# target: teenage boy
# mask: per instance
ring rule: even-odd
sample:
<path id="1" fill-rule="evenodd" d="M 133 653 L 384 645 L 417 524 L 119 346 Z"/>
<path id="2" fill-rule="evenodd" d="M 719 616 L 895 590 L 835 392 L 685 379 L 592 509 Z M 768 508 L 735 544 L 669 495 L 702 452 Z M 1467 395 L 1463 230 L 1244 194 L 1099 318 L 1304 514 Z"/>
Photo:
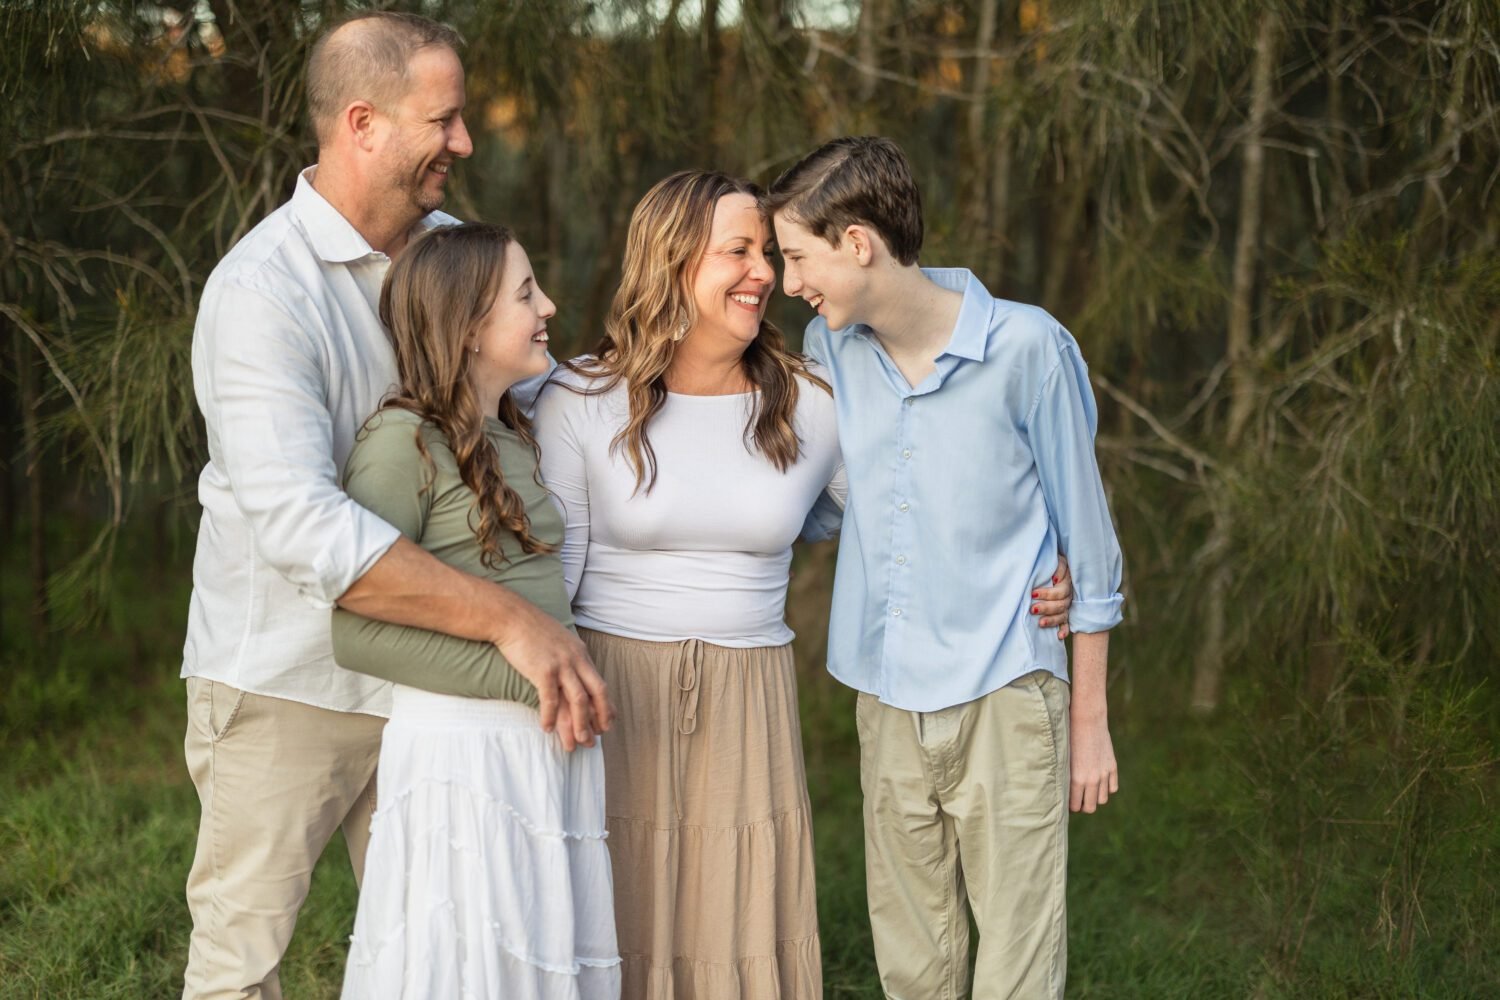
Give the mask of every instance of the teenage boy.
<path id="1" fill-rule="evenodd" d="M 968 909 L 972 907 L 981 937 L 975 972 L 977 997 L 1062 997 L 1066 969 L 1065 878 L 1069 809 L 1091 813 L 1119 788 L 1104 700 L 1108 630 L 1121 620 L 1121 558 L 1092 447 L 1098 416 L 1076 340 L 1044 310 L 994 298 L 969 270 L 918 268 L 923 226 L 919 195 L 904 155 L 889 139 L 861 137 L 836 139 L 813 152 L 775 181 L 770 198 L 788 294 L 805 299 L 819 314 L 807 328 L 805 348 L 830 371 L 849 486 L 834 592 L 827 665 L 836 678 L 857 689 L 869 909 L 882 985 L 887 997 L 911 1000 L 965 996 L 968 990 Z M 1047 584 L 1060 551 L 1070 560 L 1076 596 L 1069 615 L 1076 659 L 1070 688 L 1066 652 L 1029 615 L 1038 588 Z"/>

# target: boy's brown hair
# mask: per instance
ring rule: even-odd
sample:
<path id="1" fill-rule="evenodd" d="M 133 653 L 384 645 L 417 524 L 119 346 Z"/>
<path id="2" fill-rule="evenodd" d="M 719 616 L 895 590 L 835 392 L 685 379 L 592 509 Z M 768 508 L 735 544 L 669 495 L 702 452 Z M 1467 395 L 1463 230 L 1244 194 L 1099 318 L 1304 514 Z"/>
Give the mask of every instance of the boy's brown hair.
<path id="1" fill-rule="evenodd" d="M 858 224 L 873 228 L 882 238 L 891 254 L 903 265 L 915 265 L 923 240 L 921 198 L 905 155 L 893 141 L 879 136 L 841 137 L 825 143 L 782 174 L 771 187 L 768 203 L 772 213 L 785 213 L 816 236 L 837 247 L 847 226 Z"/>

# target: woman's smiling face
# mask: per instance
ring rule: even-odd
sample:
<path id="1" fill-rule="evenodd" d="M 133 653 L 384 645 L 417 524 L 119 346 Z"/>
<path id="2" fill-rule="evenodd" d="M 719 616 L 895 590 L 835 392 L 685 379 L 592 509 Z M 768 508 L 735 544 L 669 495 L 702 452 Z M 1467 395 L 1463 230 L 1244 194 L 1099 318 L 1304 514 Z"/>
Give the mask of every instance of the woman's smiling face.
<path id="1" fill-rule="evenodd" d="M 722 196 L 716 204 L 709 239 L 691 281 L 697 321 L 688 335 L 694 338 L 722 339 L 738 344 L 741 352 L 757 337 L 775 282 L 775 273 L 769 259 L 771 251 L 771 234 L 755 197 L 736 193 Z"/>

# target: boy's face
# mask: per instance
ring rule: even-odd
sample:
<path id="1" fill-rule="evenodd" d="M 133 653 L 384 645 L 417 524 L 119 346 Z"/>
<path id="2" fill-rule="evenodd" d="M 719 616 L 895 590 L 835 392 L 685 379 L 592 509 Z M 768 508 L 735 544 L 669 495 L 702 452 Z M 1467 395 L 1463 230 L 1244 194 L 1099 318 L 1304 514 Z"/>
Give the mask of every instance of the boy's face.
<path id="1" fill-rule="evenodd" d="M 778 248 L 785 262 L 783 288 L 788 295 L 806 300 L 826 321 L 830 329 L 841 329 L 861 320 L 854 311 L 859 297 L 858 290 L 865 275 L 848 239 L 835 247 L 783 213 L 777 213 L 774 219 Z"/>

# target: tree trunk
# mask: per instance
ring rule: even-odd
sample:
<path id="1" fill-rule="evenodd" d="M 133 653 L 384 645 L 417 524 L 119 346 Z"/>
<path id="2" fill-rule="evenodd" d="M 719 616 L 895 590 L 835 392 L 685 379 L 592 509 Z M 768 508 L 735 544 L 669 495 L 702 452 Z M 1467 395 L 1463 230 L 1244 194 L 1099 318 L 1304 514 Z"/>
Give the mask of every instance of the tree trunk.
<path id="1" fill-rule="evenodd" d="M 723 45 L 719 27 L 719 0 L 705 0 L 701 20 L 702 45 L 705 62 L 705 99 L 706 103 L 701 136 L 701 163 L 715 165 L 718 161 L 717 139 L 715 135 L 715 123 L 719 120 L 718 113 L 723 55 Z"/>
<path id="2" fill-rule="evenodd" d="M 985 274 L 984 264 L 990 254 L 991 232 L 990 171 L 986 162 L 991 146 L 988 140 L 987 115 L 991 75 L 991 51 L 994 41 L 997 17 L 997 0 L 980 0 L 978 25 L 975 43 L 976 53 L 970 91 L 971 102 L 967 111 L 968 153 L 970 160 L 964 173 L 969 205 L 969 256 L 979 274 Z"/>
<path id="3" fill-rule="evenodd" d="M 1261 15 L 1252 74 L 1250 117 L 1243 152 L 1239 215 L 1232 275 L 1231 299 L 1227 341 L 1227 352 L 1231 367 L 1231 394 L 1226 442 L 1232 447 L 1237 445 L 1253 411 L 1257 381 L 1251 367 L 1252 353 L 1252 300 L 1260 245 L 1265 165 L 1265 149 L 1263 142 L 1272 105 L 1276 34 L 1275 15 L 1268 10 Z"/>
<path id="4" fill-rule="evenodd" d="M 860 78 L 857 93 L 861 103 L 870 101 L 874 96 L 879 80 L 875 72 L 878 64 L 877 43 L 877 30 L 881 16 L 882 0 L 864 0 L 861 5 L 857 31 L 857 51 L 860 70 Z"/>
<path id="5" fill-rule="evenodd" d="M 1230 582 L 1230 570 L 1226 560 L 1229 549 L 1229 516 L 1220 512 L 1203 550 L 1211 569 L 1202 605 L 1199 612 L 1202 624 L 1195 658 L 1189 707 L 1194 714 L 1207 715 L 1216 710 L 1221 698 L 1225 644 L 1226 601 Z"/>
<path id="6" fill-rule="evenodd" d="M 14 335 L 22 434 L 21 461 L 26 481 L 25 516 L 28 534 L 27 551 L 32 600 L 30 610 L 31 625 L 38 649 L 46 645 L 50 623 L 50 606 L 48 598 L 49 563 L 45 540 L 46 512 L 38 413 L 40 396 L 33 352 L 22 330 L 16 329 Z"/>
<path id="7" fill-rule="evenodd" d="M 1060 189 L 1061 205 L 1049 223 L 1047 237 L 1049 250 L 1043 276 L 1043 292 L 1041 302 L 1044 308 L 1064 315 L 1074 311 L 1061 301 L 1078 250 L 1085 206 L 1089 189 L 1087 163 L 1089 156 L 1081 130 L 1076 126 L 1070 126 L 1062 167 L 1064 174 Z M 1077 76 L 1075 72 L 1073 84 L 1063 97 L 1061 121 L 1072 122 L 1077 120 L 1074 110 L 1076 106 Z"/>
<path id="8" fill-rule="evenodd" d="M 1260 240 L 1265 164 L 1263 140 L 1272 107 L 1276 32 L 1275 16 L 1268 11 L 1261 15 L 1252 70 L 1250 112 L 1242 162 L 1241 194 L 1233 269 L 1227 352 L 1231 365 L 1231 394 L 1226 442 L 1232 449 L 1238 442 L 1254 408 L 1256 381 L 1252 371 L 1252 297 Z M 1231 578 L 1228 558 L 1233 528 L 1232 516 L 1221 506 L 1216 506 L 1214 524 L 1205 548 L 1210 575 L 1200 615 L 1202 624 L 1195 660 L 1190 707 L 1196 713 L 1210 713 L 1218 707 L 1221 695 L 1225 652 L 1226 603 Z"/>
<path id="9" fill-rule="evenodd" d="M 1004 297 L 1013 298 L 1013 294 L 1007 295 L 1001 287 L 1007 283 L 1007 250 L 1010 242 L 1009 221 L 1013 148 L 1008 114 L 1002 113 L 1000 126 L 996 128 L 989 204 L 991 241 L 989 260 L 984 265 L 993 284 L 988 286 Z"/>
<path id="10" fill-rule="evenodd" d="M 577 192 L 572 191 L 567 172 L 568 144 L 560 115 L 549 122 L 546 132 L 546 152 L 547 174 L 546 180 L 547 210 L 546 244 L 548 256 L 546 268 L 546 289 L 549 294 L 557 294 L 564 287 L 565 273 L 565 257 L 564 252 L 565 232 L 564 221 L 567 216 L 570 199 L 576 198 Z"/>

